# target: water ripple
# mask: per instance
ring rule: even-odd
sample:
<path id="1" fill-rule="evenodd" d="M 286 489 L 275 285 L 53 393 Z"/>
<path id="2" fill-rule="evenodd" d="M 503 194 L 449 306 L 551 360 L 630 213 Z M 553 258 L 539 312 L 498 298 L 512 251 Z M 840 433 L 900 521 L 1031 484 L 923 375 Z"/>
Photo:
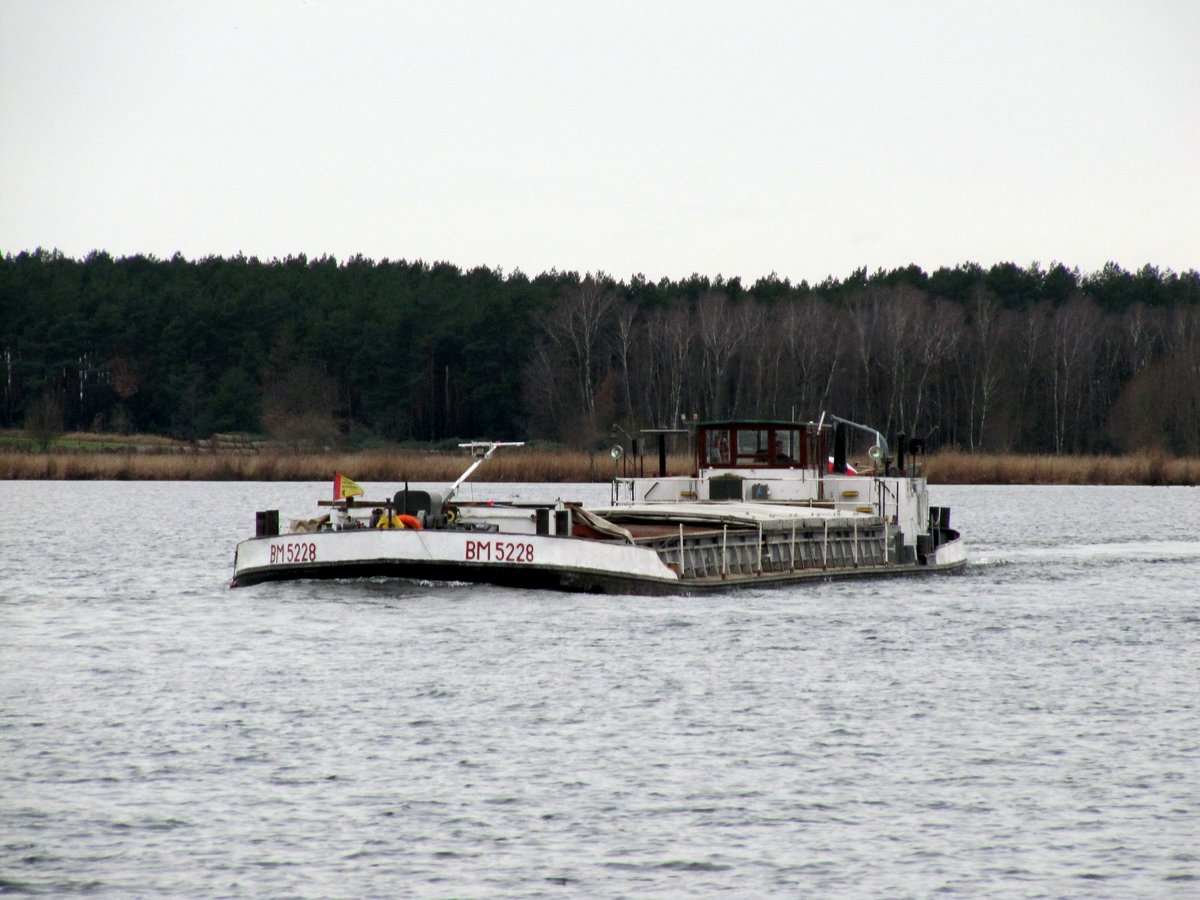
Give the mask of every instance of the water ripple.
<path id="1" fill-rule="evenodd" d="M 766 895 L 1189 896 L 1200 876 L 1197 845 L 1200 682 L 1195 584 L 1200 571 L 1200 492 L 1171 489 L 944 489 L 980 560 L 961 578 L 844 582 L 689 599 L 604 598 L 383 581 L 273 585 L 228 592 L 230 548 L 258 508 L 306 504 L 324 485 L 10 484 L 5 499 L 31 516 L 0 518 L 0 760 L 0 893 L 121 896 L 473 896 Z M 160 512 L 187 508 L 194 532 L 184 541 Z M 129 512 L 101 534 L 84 526 Z"/>

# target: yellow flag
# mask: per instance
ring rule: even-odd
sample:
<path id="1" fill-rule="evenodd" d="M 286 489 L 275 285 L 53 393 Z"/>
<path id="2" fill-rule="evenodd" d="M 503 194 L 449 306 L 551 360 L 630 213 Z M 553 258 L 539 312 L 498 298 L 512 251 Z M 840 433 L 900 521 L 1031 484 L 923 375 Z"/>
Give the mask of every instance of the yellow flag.
<path id="1" fill-rule="evenodd" d="M 363 489 L 354 481 L 344 476 L 340 473 L 336 473 L 334 481 L 334 499 L 341 499 L 354 496 L 360 496 L 364 494 Z"/>

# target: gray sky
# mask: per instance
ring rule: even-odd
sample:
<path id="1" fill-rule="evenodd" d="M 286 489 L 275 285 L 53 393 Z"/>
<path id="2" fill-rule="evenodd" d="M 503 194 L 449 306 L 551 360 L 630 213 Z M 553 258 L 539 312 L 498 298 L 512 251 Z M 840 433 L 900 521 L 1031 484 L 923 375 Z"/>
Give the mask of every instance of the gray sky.
<path id="1" fill-rule="evenodd" d="M 435 261 L 537 273 L 552 269 L 677 278 L 692 274 L 819 280 L 857 268 L 1061 261 L 1089 272 L 1112 260 L 1131 270 L 1149 262 L 1179 271 L 1200 266 L 1200 13 L 1197 0 L 982 2 L 535 2 L 276 2 L 5 0 L 0 4 L 0 253 L 51 247 L 78 258 L 90 252 L 278 257 L 299 253 Z"/>

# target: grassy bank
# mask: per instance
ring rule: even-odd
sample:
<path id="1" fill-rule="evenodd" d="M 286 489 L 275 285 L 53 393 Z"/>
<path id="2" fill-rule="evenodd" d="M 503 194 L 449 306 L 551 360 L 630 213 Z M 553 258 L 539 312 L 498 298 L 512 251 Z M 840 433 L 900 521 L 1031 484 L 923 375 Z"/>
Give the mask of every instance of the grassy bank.
<path id="1" fill-rule="evenodd" d="M 471 461 L 465 451 L 446 452 L 397 449 L 309 453 L 264 449 L 253 452 L 179 452 L 179 448 L 133 444 L 120 448 L 88 452 L 79 448 L 57 448 L 47 452 L 0 448 L 0 479 L 270 481 L 318 481 L 331 479 L 336 471 L 362 482 L 427 482 L 454 481 Z M 1145 453 L 1116 456 L 1074 456 L 983 454 L 943 451 L 925 458 L 923 470 L 932 484 L 959 484 L 1200 485 L 1200 459 Z M 511 448 L 500 452 L 477 471 L 472 480 L 498 482 L 606 482 L 614 473 L 613 461 L 604 452 Z M 669 472 L 690 472 L 691 458 L 677 454 L 668 460 Z"/>

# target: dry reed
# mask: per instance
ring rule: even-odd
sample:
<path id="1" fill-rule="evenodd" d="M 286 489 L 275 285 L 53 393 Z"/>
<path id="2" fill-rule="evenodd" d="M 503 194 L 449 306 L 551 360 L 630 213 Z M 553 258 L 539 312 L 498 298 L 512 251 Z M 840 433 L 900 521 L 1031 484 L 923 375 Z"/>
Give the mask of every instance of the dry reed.
<path id="1" fill-rule="evenodd" d="M 1030 455 L 969 453 L 958 451 L 942 451 L 925 458 L 924 471 L 931 482 L 945 484 L 1056 484 L 1083 485 L 1200 485 L 1200 459 L 1171 457 L 1159 452 L 1140 452 L 1117 456 L 1079 455 Z"/>
<path id="2" fill-rule="evenodd" d="M 0 451 L 0 479 L 267 481 L 318 481 L 331 479 L 337 471 L 364 482 L 446 482 L 456 480 L 471 460 L 467 453 L 397 449 L 377 449 L 354 452 L 292 452 L 268 449 L 257 453 L 177 453 L 136 451 L 102 452 L 58 451 L 48 452 Z M 1151 452 L 1114 456 L 1076 456 L 993 454 L 942 451 L 924 458 L 924 472 L 932 483 L 957 484 L 1200 485 L 1200 458 L 1175 458 Z M 628 458 L 616 466 L 605 452 L 511 448 L 498 453 L 472 476 L 473 480 L 491 482 L 606 482 L 615 474 L 633 474 Z M 685 473 L 693 466 L 688 455 L 674 455 L 668 458 L 668 472 Z M 646 473 L 652 475 L 658 461 L 646 458 Z"/>
<path id="3" fill-rule="evenodd" d="M 267 481 L 317 481 L 331 479 L 337 471 L 361 482 L 380 481 L 444 482 L 455 480 L 472 460 L 466 452 L 433 452 L 391 449 L 338 453 L 309 453 L 268 450 L 257 453 L 234 453 L 48 452 L 0 451 L 0 479 Z M 613 462 L 607 453 L 560 450 L 521 450 L 513 448 L 498 452 L 472 476 L 472 480 L 492 482 L 605 482 L 614 474 Z M 684 472 L 690 469 L 689 457 L 681 456 L 668 459 L 671 472 Z M 628 471 L 617 467 L 618 474 Z"/>

